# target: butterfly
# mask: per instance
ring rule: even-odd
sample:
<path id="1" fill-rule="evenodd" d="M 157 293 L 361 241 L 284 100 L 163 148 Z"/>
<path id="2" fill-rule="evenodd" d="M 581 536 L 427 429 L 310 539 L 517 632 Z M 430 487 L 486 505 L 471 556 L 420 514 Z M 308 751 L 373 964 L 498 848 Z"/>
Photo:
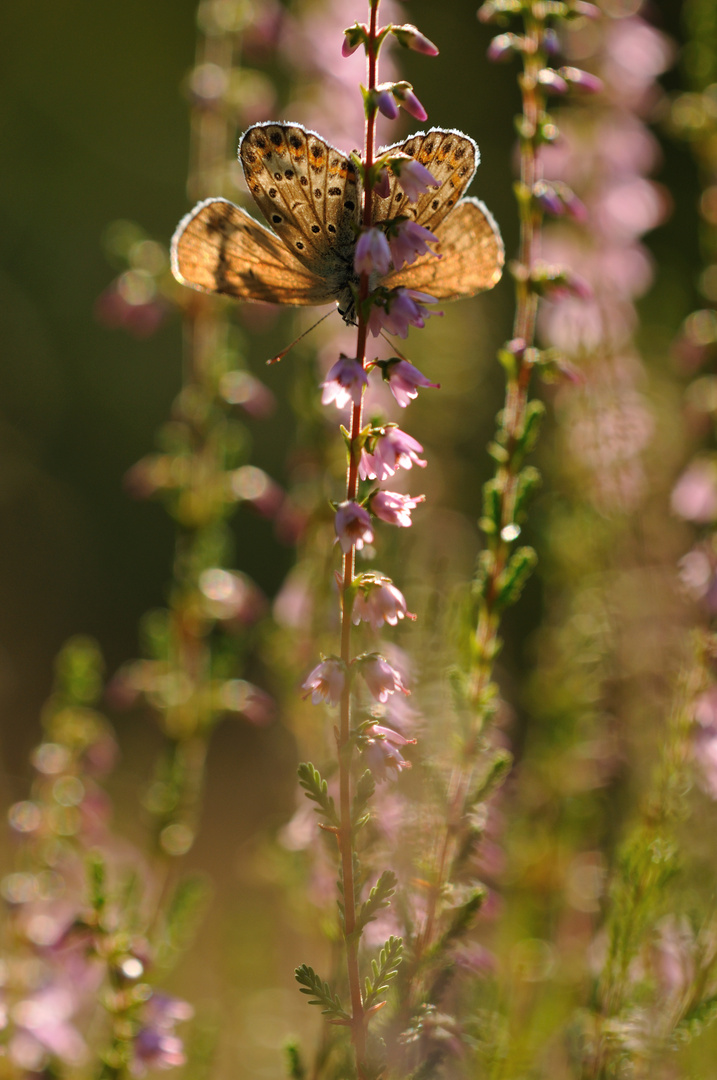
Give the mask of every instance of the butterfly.
<path id="1" fill-rule="evenodd" d="M 171 243 L 172 270 L 178 281 L 199 290 L 246 300 L 301 306 L 336 302 L 346 322 L 354 322 L 354 297 L 359 278 L 354 269 L 354 255 L 361 217 L 361 185 L 355 164 L 342 152 L 299 124 L 268 122 L 251 126 L 240 139 L 239 156 L 249 190 L 271 229 L 266 228 L 243 209 L 222 198 L 211 198 L 197 204 L 178 226 Z M 505 254 L 499 230 L 489 211 L 478 199 L 462 197 L 475 172 L 480 157 L 474 140 L 457 131 L 435 128 L 379 152 L 412 156 L 429 170 L 439 185 L 411 203 L 389 169 L 389 192 L 385 198 L 373 193 L 372 224 L 379 225 L 403 214 L 436 234 L 438 259 L 427 253 L 399 270 L 393 269 L 377 284 L 420 290 L 441 301 L 468 297 L 492 287 L 501 277 Z"/>

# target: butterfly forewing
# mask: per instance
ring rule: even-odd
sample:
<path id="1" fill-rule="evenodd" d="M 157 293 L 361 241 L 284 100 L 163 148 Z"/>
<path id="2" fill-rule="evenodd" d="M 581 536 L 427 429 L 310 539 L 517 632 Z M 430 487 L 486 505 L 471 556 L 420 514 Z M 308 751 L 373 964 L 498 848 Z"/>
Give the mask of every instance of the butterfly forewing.
<path id="1" fill-rule="evenodd" d="M 269 223 L 293 255 L 310 270 L 324 278 L 335 295 L 345 283 L 352 269 L 360 200 L 356 168 L 344 154 L 328 144 L 317 135 L 295 124 L 268 123 L 254 126 L 247 131 L 241 140 L 239 154 L 250 191 Z"/>
<path id="2" fill-rule="evenodd" d="M 395 176 L 390 175 L 390 194 L 386 199 L 374 198 L 373 217 L 375 221 L 382 221 L 405 215 L 414 219 L 421 225 L 435 232 L 439 225 L 457 204 L 474 176 L 479 161 L 478 148 L 473 140 L 455 130 L 432 129 L 428 132 L 415 135 L 404 142 L 388 148 L 388 152 L 398 151 L 409 155 L 427 168 L 440 186 L 431 189 L 414 203 L 409 203 Z"/>
<path id="3" fill-rule="evenodd" d="M 388 275 L 383 283 L 389 287 L 403 286 L 425 292 L 439 300 L 453 300 L 471 296 L 494 286 L 500 278 L 504 261 L 504 248 L 498 227 L 486 207 L 478 199 L 466 198 L 459 202 L 435 231 L 440 243 L 436 247 L 440 260 L 432 255 L 424 255 L 411 265 Z"/>
<path id="4" fill-rule="evenodd" d="M 293 305 L 310 305 L 330 302 L 335 297 L 326 282 L 298 262 L 279 239 L 242 209 L 223 199 L 211 199 L 197 205 L 180 223 L 171 242 L 172 270 L 179 280 L 200 290 L 228 295 L 243 300 L 263 301 Z"/>

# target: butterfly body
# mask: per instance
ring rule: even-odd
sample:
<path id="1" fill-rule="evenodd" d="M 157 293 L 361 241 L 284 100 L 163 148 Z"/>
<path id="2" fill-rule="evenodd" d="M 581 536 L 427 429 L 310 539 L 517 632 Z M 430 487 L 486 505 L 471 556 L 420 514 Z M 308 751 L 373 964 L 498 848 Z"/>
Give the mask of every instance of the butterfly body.
<path id="1" fill-rule="evenodd" d="M 224 199 L 210 199 L 200 203 L 180 222 L 172 241 L 172 269 L 178 280 L 200 290 L 251 300 L 296 305 L 319 305 L 335 301 L 346 322 L 354 321 L 354 298 L 359 279 L 354 269 L 354 254 L 360 225 L 362 192 L 356 167 L 350 158 L 301 125 L 270 122 L 251 127 L 240 140 L 239 155 L 249 190 L 272 229 L 266 228 L 245 211 Z M 428 168 L 440 185 L 411 204 L 392 175 L 387 199 L 373 194 L 372 224 L 379 225 L 400 216 L 412 218 L 435 233 L 440 260 L 430 253 L 370 284 L 421 289 L 440 299 L 457 299 L 491 287 L 500 277 L 504 259 L 499 230 L 486 208 L 478 200 L 462 198 L 478 164 L 478 152 L 474 141 L 459 132 L 434 128 L 387 149 L 413 157 Z"/>

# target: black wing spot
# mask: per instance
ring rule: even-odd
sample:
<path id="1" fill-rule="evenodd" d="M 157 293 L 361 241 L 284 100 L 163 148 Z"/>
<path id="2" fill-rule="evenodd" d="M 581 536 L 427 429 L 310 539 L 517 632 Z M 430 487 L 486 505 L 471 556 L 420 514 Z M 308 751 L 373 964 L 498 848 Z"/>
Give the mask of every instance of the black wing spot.
<path id="1" fill-rule="evenodd" d="M 451 198 L 447 200 L 446 205 L 449 207 L 453 205 L 455 201 L 453 198 Z"/>
<path id="2" fill-rule="evenodd" d="M 272 198 L 276 198 L 277 192 L 276 188 L 271 187 L 268 191 L 268 195 Z"/>
<path id="3" fill-rule="evenodd" d="M 433 154 L 434 145 L 431 141 L 431 143 L 427 144 L 425 148 L 427 154 Z"/>
<path id="4" fill-rule="evenodd" d="M 265 149 L 267 144 L 265 139 L 261 136 L 257 134 L 255 141 L 257 146 L 261 149 Z"/>
<path id="5" fill-rule="evenodd" d="M 317 198 L 321 198 L 322 194 L 322 190 L 319 188 L 315 188 L 314 191 L 314 196 Z"/>
<path id="6" fill-rule="evenodd" d="M 313 156 L 318 158 L 323 156 L 323 148 L 317 144 L 313 144 L 310 149 Z"/>
<path id="7" fill-rule="evenodd" d="M 307 186 L 308 182 L 308 180 L 306 176 L 302 175 L 300 178 L 300 182 L 302 186 Z"/>
<path id="8" fill-rule="evenodd" d="M 312 234 L 313 233 L 319 233 L 320 231 L 320 227 L 316 224 L 311 227 Z"/>
<path id="9" fill-rule="evenodd" d="M 279 171 L 274 174 L 274 179 L 277 181 L 281 181 L 282 177 L 282 175 Z"/>
<path id="10" fill-rule="evenodd" d="M 344 204 L 344 207 L 349 210 L 353 210 L 355 207 L 355 203 L 351 200 L 346 200 Z"/>
<path id="11" fill-rule="evenodd" d="M 270 135 L 270 139 L 273 145 L 277 147 L 281 145 L 282 141 L 282 135 L 278 132 L 274 132 Z"/>
<path id="12" fill-rule="evenodd" d="M 289 180 L 293 179 L 294 174 L 293 170 L 289 169 L 287 169 L 284 174 L 285 178 Z"/>
<path id="13" fill-rule="evenodd" d="M 456 159 L 460 159 L 464 156 L 465 152 L 465 147 L 460 147 L 456 150 L 454 155 Z"/>
<path id="14" fill-rule="evenodd" d="M 450 152 L 453 146 L 452 142 L 448 142 L 445 146 L 444 149 L 446 153 Z"/>
<path id="15" fill-rule="evenodd" d="M 340 196 L 342 192 L 340 187 L 330 187 L 327 193 L 331 196 Z"/>
<path id="16" fill-rule="evenodd" d="M 294 134 L 290 136 L 289 141 L 290 146 L 295 149 L 299 149 L 301 146 L 301 138 Z"/>
<path id="17" fill-rule="evenodd" d="M 295 245 L 297 249 L 302 250 L 303 250 L 304 246 L 303 242 L 299 241 L 297 241 Z"/>
<path id="18" fill-rule="evenodd" d="M 433 210 L 436 210 L 439 206 L 439 201 L 438 199 L 434 199 L 431 205 Z"/>
<path id="19" fill-rule="evenodd" d="M 330 233 L 336 233 L 336 228 L 333 224 L 329 224 L 327 228 Z"/>
<path id="20" fill-rule="evenodd" d="M 211 235 L 223 232 L 223 219 L 217 215 L 214 218 L 207 220 L 205 228 L 207 233 Z"/>
<path id="21" fill-rule="evenodd" d="M 276 214 L 272 215 L 272 222 L 276 224 L 281 223 L 283 219 L 280 215 Z"/>
<path id="22" fill-rule="evenodd" d="M 396 202 L 400 202 L 401 201 L 403 197 L 403 193 L 399 192 L 395 195 Z"/>
<path id="23" fill-rule="evenodd" d="M 459 175 L 460 177 L 464 177 L 468 172 L 468 166 L 463 166 L 459 171 Z"/>

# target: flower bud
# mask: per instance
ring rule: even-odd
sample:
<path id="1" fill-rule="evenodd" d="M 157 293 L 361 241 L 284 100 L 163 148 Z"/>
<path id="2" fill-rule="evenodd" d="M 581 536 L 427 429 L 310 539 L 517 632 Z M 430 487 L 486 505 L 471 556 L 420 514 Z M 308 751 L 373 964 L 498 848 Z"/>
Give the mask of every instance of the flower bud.
<path id="1" fill-rule="evenodd" d="M 503 33 L 493 38 L 487 50 L 487 58 L 492 62 L 500 62 L 510 60 L 513 54 L 519 51 L 520 47 L 520 38 L 516 35 L 512 33 Z"/>
<path id="2" fill-rule="evenodd" d="M 396 38 L 401 46 L 428 56 L 436 56 L 439 52 L 438 48 L 412 24 L 403 24 L 405 25 L 391 27 L 391 32 Z"/>
<path id="3" fill-rule="evenodd" d="M 384 166 L 380 171 L 376 180 L 373 186 L 373 193 L 378 196 L 385 199 L 390 195 L 390 184 L 388 171 Z"/>
<path id="4" fill-rule="evenodd" d="M 396 100 L 406 111 L 416 119 L 422 122 L 427 119 L 427 112 L 419 100 L 414 93 L 411 84 L 405 82 L 401 82 L 394 85 L 393 89 L 393 93 Z"/>
<path id="5" fill-rule="evenodd" d="M 544 211 L 555 216 L 562 216 L 565 212 L 565 207 L 563 202 L 552 185 L 543 180 L 539 180 L 533 187 L 532 195 L 535 201 Z"/>
<path id="6" fill-rule="evenodd" d="M 548 28 L 544 31 L 542 41 L 544 52 L 549 56 L 557 56 L 561 51 L 561 45 L 559 37 L 556 31 L 552 28 Z"/>
<path id="7" fill-rule="evenodd" d="M 568 92 L 568 84 L 565 78 L 555 70 L 550 68 L 543 68 L 538 73 L 537 79 L 539 84 L 548 92 L 562 94 Z"/>
<path id="8" fill-rule="evenodd" d="M 400 113 L 392 92 L 387 88 L 376 88 L 374 99 L 375 106 L 388 120 L 395 120 Z"/>
<path id="9" fill-rule="evenodd" d="M 600 93 L 603 89 L 603 83 L 601 79 L 592 73 L 570 66 L 564 66 L 559 69 L 559 75 L 570 84 L 583 90 L 589 93 Z"/>
<path id="10" fill-rule="evenodd" d="M 342 46 L 342 56 L 346 58 L 353 54 L 361 44 L 365 44 L 368 39 L 368 27 L 364 24 L 357 23 L 353 26 L 348 28 L 344 31 L 344 40 Z"/>

